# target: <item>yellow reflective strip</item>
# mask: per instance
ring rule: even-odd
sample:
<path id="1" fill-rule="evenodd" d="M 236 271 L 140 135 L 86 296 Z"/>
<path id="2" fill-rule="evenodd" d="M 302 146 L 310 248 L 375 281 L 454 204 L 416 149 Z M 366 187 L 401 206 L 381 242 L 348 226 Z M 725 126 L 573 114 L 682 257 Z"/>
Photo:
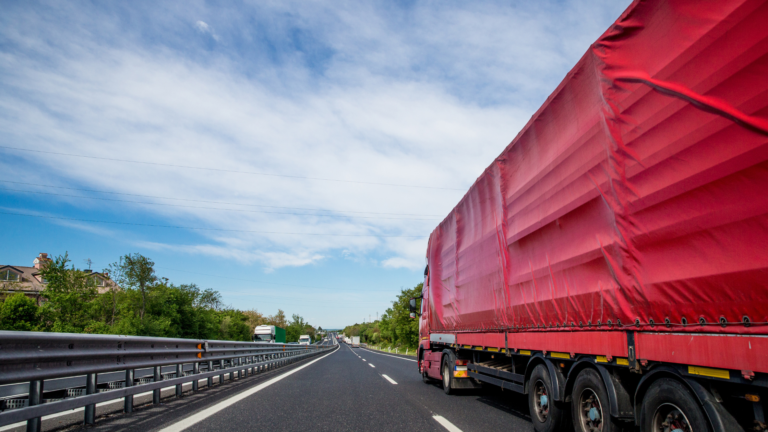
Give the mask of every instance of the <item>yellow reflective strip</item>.
<path id="1" fill-rule="evenodd" d="M 519 353 L 523 355 L 531 355 L 531 351 L 527 350 L 520 350 Z"/>
<path id="2" fill-rule="evenodd" d="M 483 350 L 483 347 L 481 346 L 475 346 L 474 349 L 477 350 Z"/>
<path id="3" fill-rule="evenodd" d="M 629 364 L 628 359 L 624 358 L 616 358 L 616 364 L 621 365 L 628 366 Z"/>
<path id="4" fill-rule="evenodd" d="M 499 348 L 490 348 L 490 347 L 486 350 L 496 352 L 500 351 L 497 349 Z"/>
<path id="5" fill-rule="evenodd" d="M 689 374 L 705 376 L 724 379 L 730 379 L 730 372 L 727 370 L 711 368 L 703 367 L 692 366 L 688 366 L 688 372 Z"/>
<path id="6" fill-rule="evenodd" d="M 470 345 L 464 345 L 463 348 L 468 349 L 472 349 L 472 346 Z"/>
<path id="7" fill-rule="evenodd" d="M 570 359 L 570 355 L 566 353 L 552 352 L 550 353 L 550 357 L 555 358 L 557 358 Z"/>
<path id="8" fill-rule="evenodd" d="M 608 363 L 608 361 L 606 356 L 596 356 L 595 361 L 597 362 L 604 363 Z"/>

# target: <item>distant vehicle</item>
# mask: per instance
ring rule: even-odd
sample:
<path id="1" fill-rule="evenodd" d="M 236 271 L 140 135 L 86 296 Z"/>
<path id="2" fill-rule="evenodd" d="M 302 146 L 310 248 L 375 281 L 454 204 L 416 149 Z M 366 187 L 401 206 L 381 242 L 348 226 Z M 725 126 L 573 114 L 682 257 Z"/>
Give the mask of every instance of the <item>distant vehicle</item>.
<path id="1" fill-rule="evenodd" d="M 312 340 L 311 336 L 307 335 L 301 335 L 299 339 L 299 344 L 302 345 L 308 345 L 312 344 Z"/>
<path id="2" fill-rule="evenodd" d="M 353 336 L 351 339 L 351 348 L 360 347 L 360 337 L 358 336 Z"/>
<path id="3" fill-rule="evenodd" d="M 286 333 L 285 329 L 272 325 L 259 325 L 254 330 L 253 341 L 256 342 L 283 343 L 285 343 L 286 339 Z"/>

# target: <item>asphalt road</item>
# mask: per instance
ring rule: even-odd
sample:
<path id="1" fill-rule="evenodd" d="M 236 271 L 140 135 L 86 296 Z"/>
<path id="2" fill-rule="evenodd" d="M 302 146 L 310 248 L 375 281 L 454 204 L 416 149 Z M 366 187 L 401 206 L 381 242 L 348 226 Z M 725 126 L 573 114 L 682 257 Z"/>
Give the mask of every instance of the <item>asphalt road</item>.
<path id="1" fill-rule="evenodd" d="M 532 431 L 532 425 L 528 419 L 526 397 L 492 387 L 469 391 L 453 396 L 445 395 L 437 382 L 430 384 L 423 383 L 414 360 L 342 345 L 331 353 L 267 373 L 219 386 L 155 407 L 150 405 L 129 416 L 121 415 L 98 421 L 94 429 L 104 431 L 222 431 L 250 431 L 257 429 L 276 431 L 462 431 L 485 431 L 489 430 Z"/>

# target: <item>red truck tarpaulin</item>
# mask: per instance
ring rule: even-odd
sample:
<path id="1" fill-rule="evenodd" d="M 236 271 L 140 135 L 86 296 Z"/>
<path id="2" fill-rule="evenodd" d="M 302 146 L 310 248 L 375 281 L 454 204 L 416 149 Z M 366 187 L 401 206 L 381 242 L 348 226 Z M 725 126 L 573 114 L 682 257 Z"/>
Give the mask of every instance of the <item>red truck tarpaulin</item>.
<path id="1" fill-rule="evenodd" d="M 617 329 L 766 334 L 768 319 L 768 1 L 662 0 L 636 2 L 595 42 L 513 141 L 480 176 L 460 202 L 431 235 L 428 248 L 429 284 L 425 314 L 431 331 L 580 331 Z"/>

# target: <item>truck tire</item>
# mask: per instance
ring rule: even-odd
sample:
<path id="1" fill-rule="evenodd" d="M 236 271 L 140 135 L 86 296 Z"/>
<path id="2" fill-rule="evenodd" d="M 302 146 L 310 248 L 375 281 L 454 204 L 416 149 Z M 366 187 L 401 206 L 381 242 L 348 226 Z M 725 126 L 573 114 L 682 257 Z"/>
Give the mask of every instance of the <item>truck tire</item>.
<path id="1" fill-rule="evenodd" d="M 664 430 L 661 423 L 667 423 L 669 430 L 679 429 L 688 432 L 707 432 L 711 430 L 705 414 L 695 398 L 683 384 L 671 378 L 662 378 L 652 384 L 646 393 L 641 404 L 640 423 L 640 431 L 645 432 Z"/>
<path id="2" fill-rule="evenodd" d="M 442 382 L 444 393 L 448 395 L 454 394 L 457 392 L 453 387 L 453 369 L 450 363 L 450 356 L 447 355 L 443 357 L 442 372 Z"/>
<path id="3" fill-rule="evenodd" d="M 545 365 L 539 364 L 534 369 L 530 377 L 529 382 L 528 396 L 531 419 L 536 432 L 554 432 L 563 430 L 566 426 L 567 418 L 564 405 L 557 404 L 551 399 L 552 391 L 552 384 L 550 375 Z"/>
<path id="4" fill-rule="evenodd" d="M 576 432 L 592 432 L 596 431 L 607 432 L 616 432 L 622 430 L 622 425 L 610 416 L 610 402 L 602 379 L 596 371 L 590 368 L 586 368 L 579 373 L 573 386 L 571 407 L 572 421 Z"/>

